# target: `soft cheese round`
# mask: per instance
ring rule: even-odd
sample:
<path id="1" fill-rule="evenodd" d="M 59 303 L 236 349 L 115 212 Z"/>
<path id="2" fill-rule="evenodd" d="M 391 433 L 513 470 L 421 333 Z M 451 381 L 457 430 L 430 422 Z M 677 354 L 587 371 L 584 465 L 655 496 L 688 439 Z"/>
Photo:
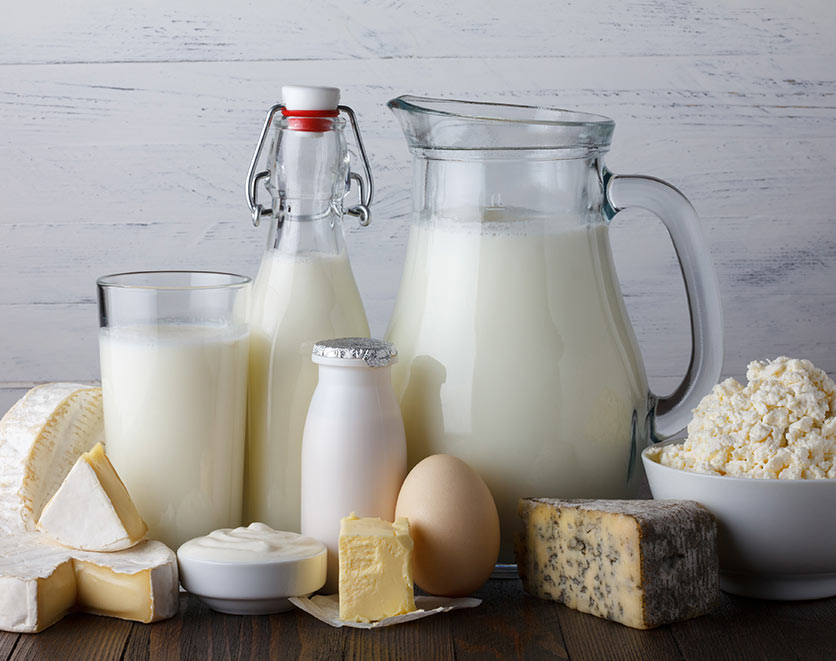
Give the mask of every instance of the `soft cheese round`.
<path id="1" fill-rule="evenodd" d="M 0 630 L 31 633 L 45 629 L 71 610 L 76 610 L 143 622 L 150 622 L 171 617 L 179 610 L 178 577 L 176 559 L 173 552 L 161 542 L 147 540 L 127 550 L 111 552 L 87 552 L 60 546 L 39 533 L 20 532 L 12 535 L 0 535 Z M 140 574 L 146 574 L 141 581 L 133 578 Z"/>
<path id="2" fill-rule="evenodd" d="M 717 385 L 700 403 L 688 428 L 688 437 L 685 442 L 660 448 L 653 453 L 661 464 L 675 468 L 705 473 L 741 477 L 790 479 L 836 479 L 836 386 L 826 373 L 816 367 L 808 360 L 779 357 L 772 361 L 754 361 L 748 365 L 746 387 L 731 378 Z"/>
<path id="3" fill-rule="evenodd" d="M 26 393 L 0 420 L 0 531 L 6 534 L 35 530 L 35 524 L 43 508 L 60 486 L 79 456 L 104 440 L 101 388 L 72 383 L 50 383 L 37 386 Z"/>
<path id="4" fill-rule="evenodd" d="M 283 611 L 293 608 L 287 598 L 311 594 L 323 586 L 326 578 L 327 552 L 325 545 L 312 538 L 295 533 L 275 530 L 264 524 L 256 522 L 246 527 L 216 530 L 208 535 L 187 541 L 177 551 L 181 582 L 186 590 L 198 596 L 212 608 L 221 612 L 236 614 L 265 614 Z"/>

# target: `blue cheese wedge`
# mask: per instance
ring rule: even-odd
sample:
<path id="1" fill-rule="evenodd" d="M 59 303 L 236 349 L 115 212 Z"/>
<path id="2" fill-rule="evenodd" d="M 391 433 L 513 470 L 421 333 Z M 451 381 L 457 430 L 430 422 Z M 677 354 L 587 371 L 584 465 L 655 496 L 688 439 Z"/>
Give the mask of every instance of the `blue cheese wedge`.
<path id="1" fill-rule="evenodd" d="M 719 576 L 716 523 L 711 513 L 693 500 L 562 500 L 543 498 L 527 498 L 520 501 L 518 510 L 525 527 L 515 540 L 518 569 L 525 590 L 531 595 L 564 603 L 568 607 L 638 629 L 645 629 L 705 614 L 715 607 L 719 598 Z"/>

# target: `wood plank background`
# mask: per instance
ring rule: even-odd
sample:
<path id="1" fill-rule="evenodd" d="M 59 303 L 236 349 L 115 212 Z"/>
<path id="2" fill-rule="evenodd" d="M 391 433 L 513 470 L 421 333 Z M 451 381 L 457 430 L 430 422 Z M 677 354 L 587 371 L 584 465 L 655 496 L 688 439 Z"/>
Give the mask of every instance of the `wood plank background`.
<path id="1" fill-rule="evenodd" d="M 346 231 L 352 262 L 374 334 L 383 334 L 396 294 L 406 242 L 410 163 L 404 140 L 384 103 L 402 93 L 551 105 L 607 114 L 618 122 L 608 165 L 616 172 L 639 172 L 665 178 L 685 192 L 699 211 L 720 281 L 726 321 L 726 374 L 742 378 L 747 361 L 784 354 L 805 357 L 836 373 L 836 39 L 836 4 L 826 0 L 599 0 L 593 4 L 550 0 L 482 1 L 324 0 L 298 3 L 149 0 L 141 3 L 47 0 L 3 6 L 0 34 L 0 412 L 28 387 L 43 380 L 97 380 L 95 278 L 108 272 L 150 268 L 207 268 L 254 274 L 266 236 L 250 224 L 242 192 L 247 166 L 266 109 L 277 100 L 283 83 L 333 84 L 343 88 L 343 101 L 357 109 L 378 185 L 372 226 L 363 230 L 348 217 Z M 622 284 L 653 388 L 664 393 L 676 383 L 686 365 L 689 339 L 684 294 L 673 252 L 661 223 L 648 215 L 627 211 L 613 223 L 613 243 Z"/>

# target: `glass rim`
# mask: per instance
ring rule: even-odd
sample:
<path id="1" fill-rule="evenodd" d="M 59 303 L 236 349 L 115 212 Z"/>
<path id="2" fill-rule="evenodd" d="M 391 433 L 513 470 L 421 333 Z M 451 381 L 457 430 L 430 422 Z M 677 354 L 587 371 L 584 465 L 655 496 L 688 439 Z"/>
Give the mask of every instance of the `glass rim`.
<path id="1" fill-rule="evenodd" d="M 241 288 L 251 283 L 252 279 L 250 277 L 228 272 L 193 270 L 149 270 L 145 271 L 133 271 L 110 274 L 97 278 L 96 283 L 99 288 L 113 288 L 150 291 L 191 291 L 232 289 Z M 152 278 L 156 276 L 184 276 L 186 275 L 219 276 L 227 281 L 205 284 L 158 284 L 131 282 L 130 279 L 139 276 L 148 276 Z"/>
<path id="2" fill-rule="evenodd" d="M 523 125 L 539 125 L 573 127 L 589 126 L 614 127 L 615 123 L 613 119 L 603 115 L 554 107 L 454 99 L 444 99 L 411 95 L 403 95 L 392 99 L 387 103 L 387 107 L 446 117 L 453 117 L 501 123 Z M 531 110 L 532 117 L 511 117 L 511 112 Z M 553 114 L 555 119 L 533 116 L 537 113 Z M 473 108 L 474 112 L 458 112 L 455 107 Z M 482 109 L 486 110 L 493 109 L 494 112 L 478 112 Z M 502 116 L 505 112 L 509 116 Z"/>

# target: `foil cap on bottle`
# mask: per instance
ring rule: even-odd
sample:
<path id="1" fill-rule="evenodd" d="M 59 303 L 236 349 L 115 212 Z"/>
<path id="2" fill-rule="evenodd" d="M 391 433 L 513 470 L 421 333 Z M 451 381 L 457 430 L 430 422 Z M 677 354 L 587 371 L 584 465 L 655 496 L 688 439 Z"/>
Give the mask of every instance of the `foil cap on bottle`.
<path id="1" fill-rule="evenodd" d="M 338 364 L 344 361 L 352 361 L 361 362 L 370 367 L 382 367 L 392 364 L 397 361 L 398 352 L 394 345 L 383 340 L 371 338 L 350 337 L 317 341 L 312 349 L 312 357 L 315 362 L 322 364 Z"/>

